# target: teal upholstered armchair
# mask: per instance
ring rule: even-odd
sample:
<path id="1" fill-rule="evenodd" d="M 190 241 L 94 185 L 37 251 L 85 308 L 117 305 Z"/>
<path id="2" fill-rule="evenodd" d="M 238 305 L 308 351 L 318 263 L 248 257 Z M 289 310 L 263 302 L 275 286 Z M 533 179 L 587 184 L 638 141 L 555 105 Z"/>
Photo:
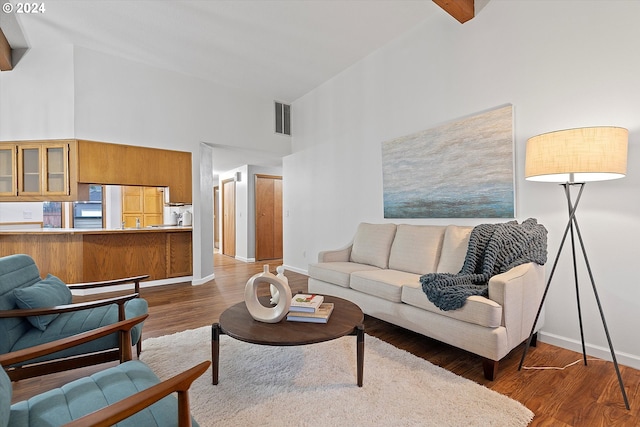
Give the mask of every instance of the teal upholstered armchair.
<path id="1" fill-rule="evenodd" d="M 207 370 L 211 362 L 205 361 L 171 378 L 161 382 L 146 364 L 138 360 L 131 360 L 131 330 L 148 316 L 144 315 L 39 346 L 0 355 L 0 366 L 14 365 L 26 360 L 63 349 L 68 349 L 115 334 L 124 336 L 125 362 L 79 379 L 12 405 L 12 385 L 7 373 L 0 367 L 0 427 L 35 426 L 109 426 L 113 425 L 139 427 L 168 426 L 186 426 L 197 425 L 190 413 L 188 392 L 192 382 Z M 177 398 L 171 394 L 177 391 Z"/>
<path id="2" fill-rule="evenodd" d="M 148 310 L 147 302 L 135 293 L 126 296 L 72 304 L 71 289 L 82 289 L 131 283 L 139 290 L 139 282 L 149 276 L 140 276 L 112 281 L 75 285 L 66 285 L 55 276 L 49 275 L 43 279 L 33 259 L 27 255 L 19 254 L 0 258 L 0 351 L 0 355 L 57 340 L 124 320 L 146 314 Z M 116 360 L 123 361 L 121 335 L 115 333 L 71 348 L 4 366 L 10 378 L 15 381 L 25 378 Z M 142 324 L 138 324 L 131 330 L 131 342 L 140 348 Z"/>

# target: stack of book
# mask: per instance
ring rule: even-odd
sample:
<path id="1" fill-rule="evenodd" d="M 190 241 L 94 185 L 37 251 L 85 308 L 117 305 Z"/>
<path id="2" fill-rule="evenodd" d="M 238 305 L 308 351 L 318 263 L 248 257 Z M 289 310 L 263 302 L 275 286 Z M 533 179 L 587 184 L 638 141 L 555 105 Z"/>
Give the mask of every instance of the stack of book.
<path id="1" fill-rule="evenodd" d="M 325 303 L 323 295 L 303 294 L 296 294 L 292 299 L 287 319 L 289 321 L 320 323 L 327 323 L 332 311 L 334 307 L 334 303 Z"/>

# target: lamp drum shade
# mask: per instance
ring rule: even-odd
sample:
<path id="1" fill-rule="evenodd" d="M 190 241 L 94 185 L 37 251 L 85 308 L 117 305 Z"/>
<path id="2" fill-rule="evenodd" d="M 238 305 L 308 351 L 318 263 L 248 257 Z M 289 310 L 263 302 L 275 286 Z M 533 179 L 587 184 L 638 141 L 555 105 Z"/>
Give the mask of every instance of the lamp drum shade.
<path id="1" fill-rule="evenodd" d="M 582 182 L 607 180 L 621 178 L 626 175 L 627 161 L 628 130 L 620 127 L 587 127 L 552 132 L 539 135 L 528 139 L 526 147 L 525 176 L 526 180 L 549 182 Z"/>

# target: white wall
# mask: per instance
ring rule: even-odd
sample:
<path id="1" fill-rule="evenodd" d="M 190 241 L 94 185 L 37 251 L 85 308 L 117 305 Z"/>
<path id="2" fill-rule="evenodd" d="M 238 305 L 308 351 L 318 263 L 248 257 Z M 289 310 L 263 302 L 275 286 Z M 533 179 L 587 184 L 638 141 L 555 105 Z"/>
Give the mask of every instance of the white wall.
<path id="1" fill-rule="evenodd" d="M 16 203 L 0 203 L 0 223 L 32 223 L 37 222 L 42 223 L 44 219 L 43 210 L 43 202 L 18 202 Z"/>
<path id="2" fill-rule="evenodd" d="M 0 141 L 47 138 L 52 139 L 67 138 L 74 133 L 74 101 L 73 94 L 74 74 L 73 65 L 74 61 L 73 48 L 70 44 L 61 46 L 53 46 L 48 49 L 34 49 L 27 51 L 12 71 L 0 73 Z"/>
<path id="3" fill-rule="evenodd" d="M 627 127 L 630 133 L 627 177 L 621 180 L 588 184 L 579 209 L 579 222 L 619 362 L 640 369 L 640 290 L 636 278 L 636 247 L 640 237 L 640 199 L 636 195 L 640 182 L 640 84 L 640 56 L 633 54 L 638 50 L 640 1 L 581 1 L 493 0 L 472 20 L 462 25 L 445 14 L 422 24 L 293 103 L 293 154 L 284 159 L 284 209 L 291 214 L 285 218 L 285 266 L 304 272 L 320 250 L 341 247 L 350 241 L 359 222 L 395 222 L 383 219 L 381 156 L 381 142 L 508 103 L 514 105 L 517 203 L 518 220 L 535 217 L 549 230 L 549 272 L 567 221 L 565 196 L 558 185 L 524 181 L 524 149 L 527 138 L 541 133 L 572 127 L 607 125 Z M 549 292 L 542 340 L 580 351 L 575 295 L 573 290 L 570 251 L 564 251 Z M 588 353 L 609 358 L 604 332 L 586 273 L 580 273 L 582 305 Z M 423 224 L 476 224 L 493 220 L 427 219 L 395 221 Z"/>

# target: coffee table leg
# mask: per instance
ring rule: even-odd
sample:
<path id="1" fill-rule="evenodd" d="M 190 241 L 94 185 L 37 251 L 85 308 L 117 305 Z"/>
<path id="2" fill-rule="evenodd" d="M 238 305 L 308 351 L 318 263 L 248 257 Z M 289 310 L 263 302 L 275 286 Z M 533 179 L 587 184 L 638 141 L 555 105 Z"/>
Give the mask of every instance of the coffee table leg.
<path id="1" fill-rule="evenodd" d="M 362 388 L 363 385 L 364 349 L 364 326 L 359 324 L 356 328 L 357 352 L 357 385 Z"/>
<path id="2" fill-rule="evenodd" d="M 212 326 L 212 339 L 211 343 L 212 363 L 212 385 L 218 385 L 219 361 L 219 347 L 220 327 L 218 323 L 214 323 Z"/>

